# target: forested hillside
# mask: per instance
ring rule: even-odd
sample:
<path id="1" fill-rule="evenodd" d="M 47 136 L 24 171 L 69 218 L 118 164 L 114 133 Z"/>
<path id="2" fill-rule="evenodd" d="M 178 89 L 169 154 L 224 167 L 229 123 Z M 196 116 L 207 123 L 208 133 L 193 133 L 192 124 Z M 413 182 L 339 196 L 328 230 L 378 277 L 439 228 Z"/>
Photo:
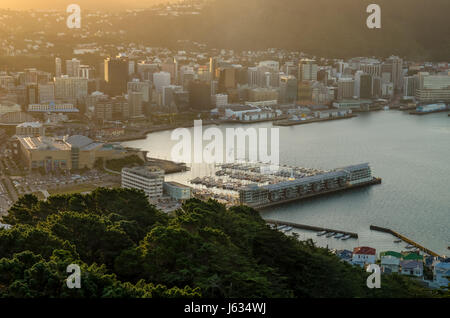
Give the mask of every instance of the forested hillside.
<path id="1" fill-rule="evenodd" d="M 395 275 L 382 278 L 382 289 L 371 290 L 366 287 L 367 272 L 344 263 L 325 249 L 315 247 L 311 241 L 303 242 L 268 227 L 255 210 L 242 206 L 228 209 L 215 201 L 202 202 L 196 199 L 189 200 L 174 216 L 168 216 L 149 205 L 143 192 L 132 190 L 99 188 L 90 194 L 84 195 L 79 194 L 53 196 L 44 202 L 31 195 L 23 196 L 12 208 L 1 222 L 13 225 L 11 229 L 0 231 L 0 297 L 365 297 L 427 297 L 435 295 L 408 278 Z M 79 264 L 82 270 L 81 289 L 67 289 L 66 284 L 66 267 L 70 264 Z"/>

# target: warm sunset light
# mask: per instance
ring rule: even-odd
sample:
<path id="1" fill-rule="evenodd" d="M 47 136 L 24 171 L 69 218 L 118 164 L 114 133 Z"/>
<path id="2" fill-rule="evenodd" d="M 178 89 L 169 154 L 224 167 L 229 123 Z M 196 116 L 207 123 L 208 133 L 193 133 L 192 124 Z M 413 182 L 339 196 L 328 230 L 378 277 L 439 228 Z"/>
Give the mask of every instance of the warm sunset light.
<path id="1" fill-rule="evenodd" d="M 58 312 L 58 318 L 72 312 L 84 317 L 110 318 L 103 305 L 118 314 L 116 308 L 126 311 L 122 317 L 260 317 L 281 318 L 310 316 L 337 316 L 393 315 L 390 309 L 374 299 L 394 299 L 390 305 L 402 310 L 401 318 L 420 308 L 437 311 L 436 306 L 450 297 L 450 67 L 449 0 L 0 0 L 0 309 L 6 318 L 5 305 L 11 305 L 14 318 L 23 307 L 35 311 L 29 316 L 47 315 L 60 299 L 69 299 Z M 87 300 L 102 313 L 96 315 L 81 306 Z M 431 307 L 420 300 L 437 298 Z M 398 298 L 415 298 L 409 305 Z M 37 299 L 29 304 L 16 299 Z"/>

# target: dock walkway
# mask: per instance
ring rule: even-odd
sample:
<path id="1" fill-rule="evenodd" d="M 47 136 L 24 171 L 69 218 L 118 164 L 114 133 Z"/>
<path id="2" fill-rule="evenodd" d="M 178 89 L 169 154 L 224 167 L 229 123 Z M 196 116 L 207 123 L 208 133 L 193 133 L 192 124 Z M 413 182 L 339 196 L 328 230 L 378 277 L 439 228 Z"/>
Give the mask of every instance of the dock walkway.
<path id="1" fill-rule="evenodd" d="M 358 234 L 350 232 L 339 230 L 314 226 L 307 225 L 290 222 L 270 219 L 263 219 L 268 223 L 269 223 L 277 225 L 284 225 L 307 230 L 316 231 L 318 232 L 323 231 L 339 233 L 342 233 L 346 235 L 350 235 L 350 237 L 354 238 L 358 238 Z"/>

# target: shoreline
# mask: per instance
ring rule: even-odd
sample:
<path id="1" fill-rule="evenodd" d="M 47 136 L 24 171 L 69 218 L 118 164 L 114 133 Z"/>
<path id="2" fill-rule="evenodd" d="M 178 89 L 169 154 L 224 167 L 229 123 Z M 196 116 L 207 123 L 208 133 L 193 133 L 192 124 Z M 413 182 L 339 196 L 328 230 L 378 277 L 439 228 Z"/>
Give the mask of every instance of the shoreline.
<path id="1" fill-rule="evenodd" d="M 415 111 L 409 112 L 410 115 L 423 115 L 436 113 L 445 112 L 449 112 L 450 110 L 450 109 L 447 108 L 447 109 L 438 110 L 425 112 L 421 112 Z M 450 114 L 449 115 L 450 117 Z"/>
<path id="2" fill-rule="evenodd" d="M 300 125 L 318 122 L 322 122 L 329 121 L 347 119 L 358 117 L 358 115 L 352 114 L 344 116 L 329 118 L 317 118 L 308 120 L 300 121 L 294 121 L 290 120 L 278 121 L 274 122 L 273 125 L 278 126 L 291 126 Z"/>

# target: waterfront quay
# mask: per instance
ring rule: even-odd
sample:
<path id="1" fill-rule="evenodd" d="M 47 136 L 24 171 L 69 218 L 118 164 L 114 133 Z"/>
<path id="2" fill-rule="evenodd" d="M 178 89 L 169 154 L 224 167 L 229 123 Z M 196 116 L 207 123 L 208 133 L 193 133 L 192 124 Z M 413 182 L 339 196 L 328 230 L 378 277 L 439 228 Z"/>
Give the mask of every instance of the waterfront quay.
<path id="1" fill-rule="evenodd" d="M 413 246 L 417 248 L 423 252 L 436 257 L 442 257 L 442 256 L 436 253 L 416 242 L 410 239 L 399 233 L 388 228 L 381 227 L 373 225 L 371 225 L 370 228 L 372 230 L 390 234 Z"/>
<path id="2" fill-rule="evenodd" d="M 335 120 L 348 119 L 353 118 L 358 116 L 354 114 L 348 114 L 341 116 L 337 117 L 321 118 L 314 118 L 302 120 L 291 120 L 293 119 L 280 120 L 273 123 L 274 126 L 287 126 L 300 125 L 318 122 L 330 121 Z"/>

